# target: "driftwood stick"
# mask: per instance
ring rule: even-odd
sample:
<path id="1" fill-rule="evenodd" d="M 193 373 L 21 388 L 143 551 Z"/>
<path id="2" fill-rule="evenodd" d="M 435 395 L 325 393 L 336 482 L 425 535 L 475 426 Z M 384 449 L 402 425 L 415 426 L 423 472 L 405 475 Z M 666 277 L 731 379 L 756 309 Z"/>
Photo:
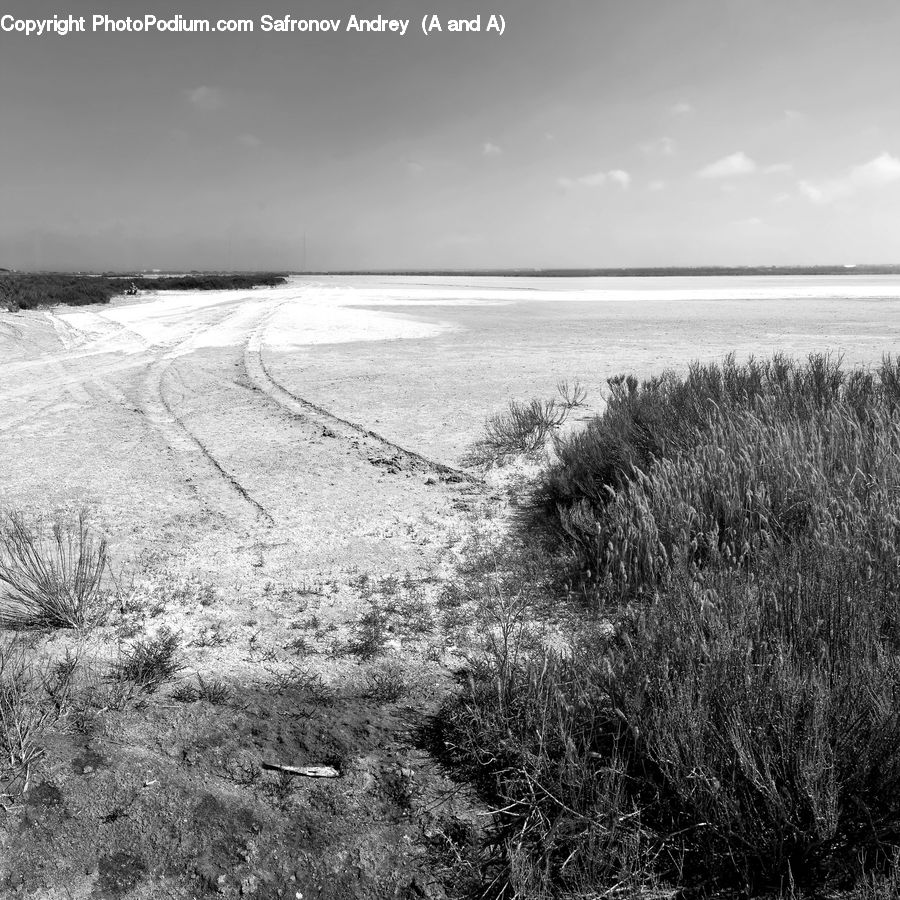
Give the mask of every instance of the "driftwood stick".
<path id="1" fill-rule="evenodd" d="M 293 775 L 316 778 L 334 778 L 339 777 L 340 773 L 336 768 L 329 766 L 297 766 L 285 765 L 274 763 L 263 762 L 261 765 L 263 769 L 284 772 Z"/>

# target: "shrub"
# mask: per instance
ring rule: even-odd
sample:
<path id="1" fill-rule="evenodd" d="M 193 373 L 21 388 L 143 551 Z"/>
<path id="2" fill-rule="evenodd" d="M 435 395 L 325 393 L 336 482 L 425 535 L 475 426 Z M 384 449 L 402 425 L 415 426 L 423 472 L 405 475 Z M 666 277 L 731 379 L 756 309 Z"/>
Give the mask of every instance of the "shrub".
<path id="1" fill-rule="evenodd" d="M 20 514 L 12 513 L 0 528 L 0 588 L 4 592 L 0 602 L 0 624 L 10 627 L 46 627 L 77 628 L 96 624 L 106 613 L 101 584 L 107 564 L 107 546 L 105 538 L 93 538 L 83 513 L 74 525 L 56 521 L 46 535 L 28 525 Z"/>
<path id="2" fill-rule="evenodd" d="M 875 860 L 883 847 L 900 844 L 900 683 L 898 581 L 892 572 L 869 573 L 850 556 L 841 559 L 807 545 L 763 574 L 720 573 L 700 583 L 685 581 L 669 587 L 652 606 L 623 622 L 603 661 L 606 672 L 585 665 L 607 711 L 605 727 L 618 720 L 616 734 L 625 749 L 632 789 L 645 823 L 655 828 L 668 855 L 685 860 L 685 872 L 754 894 L 775 889 L 793 880 L 800 887 L 840 886 L 854 872 L 859 856 Z M 675 840 L 666 836 L 685 828 Z"/>
<path id="3" fill-rule="evenodd" d="M 763 893 L 793 881 L 799 886 L 845 886 L 862 856 L 874 865 L 882 848 L 900 844 L 900 582 L 865 573 L 850 560 L 835 560 L 808 547 L 762 578 L 733 570 L 702 581 L 671 583 L 652 606 L 625 614 L 615 629 L 586 628 L 571 650 L 512 655 L 496 651 L 471 669 L 469 689 L 444 710 L 445 741 L 498 808 L 494 830 L 495 863 L 506 882 L 526 864 L 533 893 L 659 879 Z"/>

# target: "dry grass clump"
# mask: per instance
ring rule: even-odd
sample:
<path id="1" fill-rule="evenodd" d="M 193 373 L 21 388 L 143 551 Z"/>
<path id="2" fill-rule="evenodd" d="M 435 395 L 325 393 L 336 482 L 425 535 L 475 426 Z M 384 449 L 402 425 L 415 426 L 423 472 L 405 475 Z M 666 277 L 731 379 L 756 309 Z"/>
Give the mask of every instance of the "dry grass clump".
<path id="1" fill-rule="evenodd" d="M 553 400 L 532 399 L 528 403 L 511 400 L 506 411 L 491 416 L 486 422 L 483 436 L 464 457 L 464 464 L 482 467 L 503 464 L 511 458 L 520 455 L 531 456 L 542 450 L 548 438 L 565 420 L 567 408 Z"/>
<path id="2" fill-rule="evenodd" d="M 107 566 L 107 546 L 105 538 L 94 538 L 82 513 L 74 524 L 57 519 L 47 533 L 29 525 L 20 514 L 12 512 L 0 526 L 0 626 L 16 628 L 42 627 L 79 628 L 95 624 L 104 618 L 107 608 L 102 589 L 103 576 Z"/>
<path id="3" fill-rule="evenodd" d="M 845 372 L 836 360 L 819 355 L 800 365 L 783 359 L 693 368 L 683 377 L 670 373 L 639 385 L 635 379 L 614 379 L 609 407 L 585 431 L 557 444 L 558 459 L 541 478 L 545 511 L 555 525 L 558 555 L 584 581 L 591 604 L 562 644 L 528 642 L 529 618 L 520 614 L 527 584 L 510 593 L 486 591 L 484 576 L 468 577 L 465 592 L 482 591 L 485 610 L 502 599 L 515 629 L 495 628 L 482 656 L 472 661 L 463 691 L 442 712 L 443 745 L 497 808 L 486 863 L 486 896 L 503 898 L 645 895 L 668 884 L 697 896 L 885 896 L 896 876 L 895 852 L 900 846 L 900 385 L 897 366 L 887 358 L 879 370 Z M 500 580 L 515 585 L 515 571 Z"/>

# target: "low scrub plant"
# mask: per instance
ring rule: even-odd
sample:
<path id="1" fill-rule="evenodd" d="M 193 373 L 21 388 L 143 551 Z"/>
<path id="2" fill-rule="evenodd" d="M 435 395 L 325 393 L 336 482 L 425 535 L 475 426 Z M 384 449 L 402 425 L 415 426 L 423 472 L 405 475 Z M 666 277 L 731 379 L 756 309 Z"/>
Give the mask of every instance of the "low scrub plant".
<path id="1" fill-rule="evenodd" d="M 543 450 L 551 436 L 555 434 L 565 421 L 571 406 L 567 401 L 535 399 L 525 402 L 511 400 L 506 410 L 490 417 L 486 422 L 483 436 L 473 446 L 464 459 L 465 464 L 484 468 L 494 465 L 501 465 L 518 456 L 534 456 Z"/>
<path id="2" fill-rule="evenodd" d="M 567 380 L 561 380 L 557 382 L 557 391 L 565 408 L 569 410 L 580 407 L 585 405 L 587 398 L 587 391 L 577 379 L 571 382 Z"/>
<path id="3" fill-rule="evenodd" d="M 389 613 L 383 606 L 373 599 L 370 603 L 368 608 L 359 618 L 355 624 L 352 636 L 346 646 L 342 648 L 342 652 L 351 654 L 364 661 L 373 659 L 384 654 L 389 636 Z"/>
<path id="4" fill-rule="evenodd" d="M 190 703 L 200 700 L 216 705 L 225 703 L 232 697 L 232 691 L 226 683 L 216 679 L 205 679 L 198 674 L 196 687 L 189 683 L 182 684 L 171 694 L 172 698 L 179 702 Z"/>
<path id="5" fill-rule="evenodd" d="M 107 565 L 107 546 L 105 538 L 93 536 L 83 513 L 74 524 L 57 519 L 47 533 L 29 525 L 21 514 L 11 513 L 0 526 L 0 625 L 16 628 L 44 627 L 59 628 L 80 628 L 98 623 L 108 610 L 101 584 Z"/>

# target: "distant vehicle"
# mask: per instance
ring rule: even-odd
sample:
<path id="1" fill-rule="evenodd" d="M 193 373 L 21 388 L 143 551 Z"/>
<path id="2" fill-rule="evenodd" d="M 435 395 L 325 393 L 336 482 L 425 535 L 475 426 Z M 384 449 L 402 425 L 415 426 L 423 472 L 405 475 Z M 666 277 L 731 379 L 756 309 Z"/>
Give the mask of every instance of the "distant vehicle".
<path id="1" fill-rule="evenodd" d="M 125 292 L 125 296 L 135 296 L 139 294 L 139 290 L 133 281 L 129 288 Z"/>

